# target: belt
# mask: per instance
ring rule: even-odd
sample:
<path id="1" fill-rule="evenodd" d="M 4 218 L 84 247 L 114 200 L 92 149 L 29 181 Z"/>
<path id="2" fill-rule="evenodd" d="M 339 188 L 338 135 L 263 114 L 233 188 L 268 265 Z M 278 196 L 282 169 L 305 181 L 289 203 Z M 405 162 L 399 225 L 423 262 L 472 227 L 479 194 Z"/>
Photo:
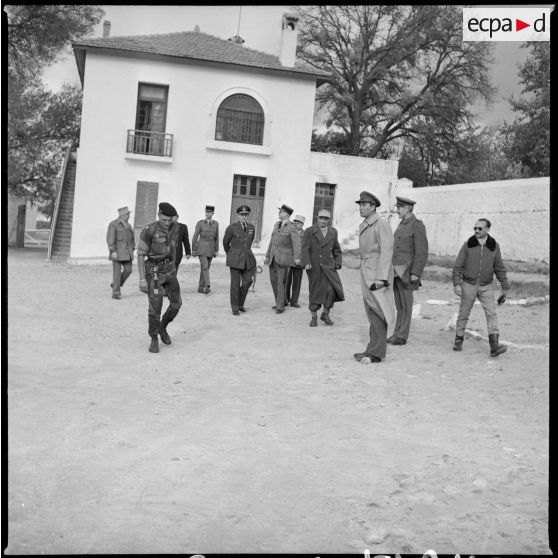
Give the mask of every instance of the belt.
<path id="1" fill-rule="evenodd" d="M 150 264 L 155 265 L 168 264 L 172 263 L 173 260 L 170 258 L 166 258 L 161 260 L 157 260 L 149 259 L 149 257 L 146 261 Z"/>

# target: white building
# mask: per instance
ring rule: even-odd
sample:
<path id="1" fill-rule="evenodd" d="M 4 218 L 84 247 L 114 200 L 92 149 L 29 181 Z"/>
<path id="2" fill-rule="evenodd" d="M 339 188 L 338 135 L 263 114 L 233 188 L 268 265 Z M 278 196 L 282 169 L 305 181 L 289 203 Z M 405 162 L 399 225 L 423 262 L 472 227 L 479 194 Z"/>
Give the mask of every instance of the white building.
<path id="1" fill-rule="evenodd" d="M 203 218 L 206 204 L 216 205 L 215 217 L 222 225 L 220 234 L 236 215 L 236 208 L 243 203 L 252 207 L 251 221 L 256 225 L 257 239 L 265 247 L 277 215 L 277 207 L 285 202 L 307 218 L 307 226 L 321 207 L 331 207 L 337 227 L 347 220 L 358 225 L 359 219 L 354 202 L 362 188 L 373 191 L 388 207 L 397 178 L 397 162 L 310 152 L 315 92 L 329 76 L 295 59 L 298 19 L 285 13 L 282 22 L 280 53 L 265 53 L 245 47 L 239 37 L 225 40 L 196 31 L 156 35 L 102 38 L 79 41 L 73 45 L 83 89 L 83 102 L 80 145 L 78 151 L 70 255 L 72 259 L 106 257 L 105 233 L 108 222 L 115 218 L 117 208 L 126 205 L 133 209 L 132 220 L 136 231 L 156 219 L 157 204 L 163 200 L 172 203 L 191 232 L 198 219 Z"/>

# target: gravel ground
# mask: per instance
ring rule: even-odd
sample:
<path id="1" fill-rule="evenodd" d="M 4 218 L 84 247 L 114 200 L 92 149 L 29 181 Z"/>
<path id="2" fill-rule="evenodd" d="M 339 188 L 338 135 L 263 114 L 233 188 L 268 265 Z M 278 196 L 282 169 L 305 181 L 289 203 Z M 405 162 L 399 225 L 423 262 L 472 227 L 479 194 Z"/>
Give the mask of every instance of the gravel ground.
<path id="1" fill-rule="evenodd" d="M 82 266 L 48 263 L 42 251 L 8 250 L 8 467 L 9 554 L 142 553 L 363 553 L 420 553 L 432 548 L 440 554 L 549 554 L 548 530 L 549 306 L 504 306 L 498 309 L 502 340 L 513 344 L 503 356 L 489 359 L 487 341 L 466 338 L 462 354 L 451 351 L 453 331 L 441 331 L 457 308 L 450 284 L 427 280 L 414 299 L 421 307 L 421 318 L 414 320 L 408 345 L 389 348 L 386 362 L 365 365 L 353 361 L 352 354 L 366 347 L 368 327 L 361 299 L 358 269 L 341 269 L 347 299 L 333 308 L 334 327 L 308 328 L 307 281 L 304 277 L 300 307 L 276 316 L 266 268 L 247 297 L 247 314 L 231 316 L 228 290 L 229 270 L 218 260 L 212 268 L 212 293 L 197 294 L 198 262 L 183 263 L 179 273 L 183 297 L 182 311 L 168 329 L 173 341 L 158 354 L 148 354 L 147 298 L 139 292 L 136 266 L 119 302 L 110 298 L 111 267 L 107 264 Z M 475 306 L 468 326 L 487 338 L 482 308 Z M 427 304 L 432 299 L 451 301 L 449 307 Z"/>

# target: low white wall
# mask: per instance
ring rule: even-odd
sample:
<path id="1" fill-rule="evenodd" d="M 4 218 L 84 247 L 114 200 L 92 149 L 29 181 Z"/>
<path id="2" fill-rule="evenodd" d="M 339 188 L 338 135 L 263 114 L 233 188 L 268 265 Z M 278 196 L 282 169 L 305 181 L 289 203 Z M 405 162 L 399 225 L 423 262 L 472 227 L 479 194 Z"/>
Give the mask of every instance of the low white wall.
<path id="1" fill-rule="evenodd" d="M 550 177 L 498 181 L 417 188 L 402 188 L 400 183 L 396 188 L 396 194 L 416 200 L 415 213 L 425 223 L 429 241 L 429 253 L 437 255 L 456 255 L 464 241 L 473 234 L 473 226 L 476 220 L 482 217 L 488 218 L 492 224 L 490 234 L 500 243 L 503 259 L 520 261 L 549 261 L 550 241 Z"/>

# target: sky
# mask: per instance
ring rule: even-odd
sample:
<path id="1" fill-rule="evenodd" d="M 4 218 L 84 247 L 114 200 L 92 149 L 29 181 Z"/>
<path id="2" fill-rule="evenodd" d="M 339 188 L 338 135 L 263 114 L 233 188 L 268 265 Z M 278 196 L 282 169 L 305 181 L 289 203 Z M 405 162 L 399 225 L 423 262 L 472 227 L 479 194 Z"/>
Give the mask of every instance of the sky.
<path id="1" fill-rule="evenodd" d="M 187 5 L 158 6 L 150 5 L 101 5 L 105 12 L 104 19 L 111 22 L 110 36 L 125 36 L 190 31 L 198 24 L 200 31 L 226 39 L 238 34 L 245 40 L 244 46 L 274 54 L 279 54 L 282 14 L 292 10 L 291 6 L 283 5 L 234 6 L 230 5 L 219 6 Z M 522 43 L 516 42 L 495 42 L 494 57 L 495 61 L 491 69 L 491 77 L 493 84 L 497 88 L 496 101 L 489 110 L 480 103 L 474 107 L 479 125 L 495 125 L 504 120 L 514 121 L 515 115 L 506 99 L 512 95 L 520 95 L 521 87 L 518 80 L 518 66 L 528 57 L 528 50 L 520 47 Z M 64 83 L 79 84 L 79 77 L 73 53 L 69 50 L 54 65 L 47 69 L 43 77 L 48 87 L 57 91 Z M 103 31 L 102 21 L 95 29 L 91 37 L 102 37 Z"/>

